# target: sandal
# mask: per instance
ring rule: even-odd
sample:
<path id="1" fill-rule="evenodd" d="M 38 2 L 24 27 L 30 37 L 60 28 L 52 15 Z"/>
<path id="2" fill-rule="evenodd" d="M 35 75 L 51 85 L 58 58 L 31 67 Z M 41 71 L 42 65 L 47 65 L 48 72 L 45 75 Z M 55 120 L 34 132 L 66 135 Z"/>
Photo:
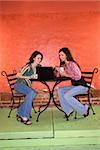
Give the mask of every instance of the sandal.
<path id="1" fill-rule="evenodd" d="M 21 121 L 22 118 L 17 114 L 16 117 L 17 121 Z"/>
<path id="2" fill-rule="evenodd" d="M 16 117 L 17 121 L 19 121 L 27 125 L 31 125 L 32 123 L 29 119 L 25 120 L 17 114 Z"/>
<path id="3" fill-rule="evenodd" d="M 24 121 L 23 119 L 23 123 L 26 125 L 31 125 L 33 123 L 28 119 Z"/>
<path id="4" fill-rule="evenodd" d="M 31 125 L 32 123 L 29 119 L 25 120 L 21 117 L 19 118 L 21 118 L 21 122 L 25 124 L 26 125 Z"/>
<path id="5" fill-rule="evenodd" d="M 82 116 L 87 117 L 89 114 L 90 107 L 88 107 L 87 112 L 87 113 Z"/>

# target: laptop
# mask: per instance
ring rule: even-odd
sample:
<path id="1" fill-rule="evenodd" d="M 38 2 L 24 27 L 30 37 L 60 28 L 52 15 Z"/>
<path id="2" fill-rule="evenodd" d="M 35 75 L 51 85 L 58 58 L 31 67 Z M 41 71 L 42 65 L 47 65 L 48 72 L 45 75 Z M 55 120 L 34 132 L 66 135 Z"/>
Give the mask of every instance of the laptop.
<path id="1" fill-rule="evenodd" d="M 54 79 L 54 72 L 52 67 L 43 66 L 41 67 L 37 67 L 36 72 L 38 75 L 38 80 L 43 81 L 49 81 Z"/>

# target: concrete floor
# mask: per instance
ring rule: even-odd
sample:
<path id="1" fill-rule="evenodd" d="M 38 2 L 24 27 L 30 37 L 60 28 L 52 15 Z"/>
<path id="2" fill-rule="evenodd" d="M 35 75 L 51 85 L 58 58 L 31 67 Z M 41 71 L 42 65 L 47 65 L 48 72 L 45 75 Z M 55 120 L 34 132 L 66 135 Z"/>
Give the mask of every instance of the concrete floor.
<path id="1" fill-rule="evenodd" d="M 11 118 L 7 118 L 8 113 L 10 109 L 0 109 L 0 150 L 27 150 L 25 149 L 32 150 L 81 150 L 85 149 L 92 150 L 99 150 L 100 148 L 100 106 L 94 106 L 94 109 L 96 113 L 96 115 L 92 115 L 92 113 L 90 110 L 90 114 L 87 118 L 83 118 L 78 115 L 78 119 L 75 120 L 73 115 L 71 116 L 69 121 L 65 121 L 64 114 L 55 108 L 50 108 L 46 110 L 46 111 L 42 113 L 39 119 L 39 122 L 36 122 L 37 114 L 35 114 L 33 110 L 32 113 L 32 123 L 34 123 L 30 126 L 27 126 L 23 124 L 16 121 L 16 113 L 14 109 L 11 116 Z"/>

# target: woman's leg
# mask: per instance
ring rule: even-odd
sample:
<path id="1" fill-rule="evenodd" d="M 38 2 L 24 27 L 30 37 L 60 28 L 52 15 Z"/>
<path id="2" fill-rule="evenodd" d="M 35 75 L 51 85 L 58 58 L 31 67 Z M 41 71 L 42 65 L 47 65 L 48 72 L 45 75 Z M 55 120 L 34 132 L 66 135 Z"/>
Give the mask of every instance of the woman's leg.
<path id="1" fill-rule="evenodd" d="M 25 117 L 29 119 L 30 117 L 31 110 L 32 106 L 32 102 L 36 95 L 37 94 L 36 91 L 29 87 L 23 84 L 21 84 L 17 83 L 16 85 L 15 83 L 15 90 L 19 92 L 20 93 L 22 93 L 26 95 L 24 102 L 21 104 L 17 110 L 17 114 L 20 116 Z"/>
<path id="2" fill-rule="evenodd" d="M 66 101 L 64 97 L 65 92 L 69 91 L 72 87 L 70 86 L 67 86 L 59 88 L 57 92 L 58 92 L 58 97 L 63 111 L 67 114 L 71 113 L 73 110 L 73 109 Z"/>
<path id="3" fill-rule="evenodd" d="M 64 98 L 68 104 L 69 106 L 70 104 L 70 108 L 71 107 L 75 110 L 81 114 L 79 115 L 82 115 L 86 114 L 88 109 L 88 105 L 84 105 L 79 102 L 74 96 L 81 94 L 83 94 L 87 93 L 88 88 L 83 86 L 73 86 L 75 87 L 71 86 L 73 87 L 64 94 Z"/>

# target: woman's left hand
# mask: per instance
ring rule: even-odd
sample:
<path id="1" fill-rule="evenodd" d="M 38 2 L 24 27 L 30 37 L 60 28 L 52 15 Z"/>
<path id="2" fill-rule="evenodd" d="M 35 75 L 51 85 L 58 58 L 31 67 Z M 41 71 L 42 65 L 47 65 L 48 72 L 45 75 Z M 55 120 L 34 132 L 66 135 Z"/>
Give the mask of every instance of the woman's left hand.
<path id="1" fill-rule="evenodd" d="M 60 71 L 60 75 L 63 77 L 68 77 L 68 76 L 65 71 Z"/>
<path id="2" fill-rule="evenodd" d="M 31 79 L 37 79 L 38 78 L 38 74 L 33 74 L 32 76 L 31 74 Z"/>

